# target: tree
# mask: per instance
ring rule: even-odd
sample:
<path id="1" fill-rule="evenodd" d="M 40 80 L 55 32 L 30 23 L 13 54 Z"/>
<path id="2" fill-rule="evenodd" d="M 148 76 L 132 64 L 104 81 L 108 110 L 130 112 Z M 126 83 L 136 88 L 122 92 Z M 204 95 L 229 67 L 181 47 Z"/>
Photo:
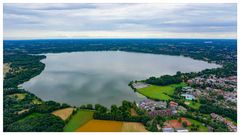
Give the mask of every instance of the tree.
<path id="1" fill-rule="evenodd" d="M 182 122 L 183 127 L 187 127 L 187 123 L 186 122 Z"/>
<path id="2" fill-rule="evenodd" d="M 86 108 L 92 110 L 93 108 L 92 104 L 87 104 Z"/>
<path id="3" fill-rule="evenodd" d="M 11 124 L 7 127 L 7 131 L 10 132 L 59 132 L 63 131 L 63 129 L 64 125 L 65 125 L 63 120 L 58 117 L 51 114 L 45 114 L 35 113 Z"/>

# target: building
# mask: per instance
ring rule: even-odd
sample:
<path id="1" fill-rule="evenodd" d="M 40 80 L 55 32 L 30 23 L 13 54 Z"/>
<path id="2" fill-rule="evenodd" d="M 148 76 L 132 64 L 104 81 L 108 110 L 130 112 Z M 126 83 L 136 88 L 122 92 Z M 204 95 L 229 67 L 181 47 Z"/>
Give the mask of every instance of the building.
<path id="1" fill-rule="evenodd" d="M 197 98 L 195 96 L 190 94 L 185 93 L 180 95 L 182 96 L 187 100 L 195 100 Z"/>
<path id="2" fill-rule="evenodd" d="M 194 91 L 195 90 L 191 87 L 188 86 L 184 87 L 183 86 L 182 91 L 188 92 L 186 93 L 190 93 Z"/>
<path id="3" fill-rule="evenodd" d="M 184 113 L 188 112 L 187 111 L 187 109 L 182 106 L 178 106 L 177 110 L 178 108 L 178 111 L 180 111 Z"/>
<path id="4" fill-rule="evenodd" d="M 163 101 L 154 102 L 156 103 L 156 108 L 154 109 L 159 108 L 163 109 L 167 108 L 167 102 Z"/>
<path id="5" fill-rule="evenodd" d="M 166 109 L 164 110 L 156 110 L 148 112 L 148 114 L 150 117 L 161 116 L 172 116 L 172 110 L 170 109 Z"/>
<path id="6" fill-rule="evenodd" d="M 171 101 L 169 103 L 169 108 L 173 110 L 176 110 L 178 106 L 178 103 Z"/>
<path id="7" fill-rule="evenodd" d="M 174 129 L 172 128 L 162 128 L 162 131 L 165 132 L 174 132 Z"/>
<path id="8" fill-rule="evenodd" d="M 163 101 L 158 101 L 158 102 L 151 100 L 147 99 L 142 101 L 141 101 L 138 106 L 142 109 L 149 111 L 151 111 L 163 109 L 167 108 L 167 102 Z"/>
<path id="9" fill-rule="evenodd" d="M 175 128 L 176 132 L 189 132 L 187 129 L 183 128 L 176 128 L 176 130 Z"/>

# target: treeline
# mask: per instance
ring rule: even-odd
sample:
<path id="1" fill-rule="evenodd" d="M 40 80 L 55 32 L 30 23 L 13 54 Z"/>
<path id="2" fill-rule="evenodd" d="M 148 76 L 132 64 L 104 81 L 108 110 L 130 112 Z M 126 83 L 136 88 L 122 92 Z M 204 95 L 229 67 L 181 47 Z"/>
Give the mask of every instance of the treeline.
<path id="1" fill-rule="evenodd" d="M 18 85 L 23 83 L 34 77 L 39 74 L 44 70 L 45 66 L 45 64 L 41 63 L 40 60 L 45 58 L 47 56 L 37 55 L 37 56 L 22 54 L 16 54 L 14 55 L 10 55 L 4 56 L 4 63 L 11 63 L 10 66 L 11 70 L 7 73 L 6 74 L 4 78 L 4 84 L 3 82 L 4 88 L 6 88 L 17 87 Z"/>
<path id="2" fill-rule="evenodd" d="M 146 83 L 156 85 L 162 86 L 167 85 L 173 84 L 180 83 L 182 82 L 181 73 L 182 72 L 177 72 L 177 74 L 172 76 L 168 75 L 164 75 L 160 77 L 156 78 L 157 77 L 150 77 L 149 79 L 145 80 Z"/>
<path id="3" fill-rule="evenodd" d="M 64 125 L 65 125 L 63 120 L 58 117 L 51 114 L 45 114 L 36 113 L 29 115 L 26 117 L 9 125 L 6 129 L 5 131 L 10 132 L 59 132 L 63 131 L 63 129 Z"/>
<path id="4" fill-rule="evenodd" d="M 134 107 L 133 103 L 127 101 L 123 101 L 121 106 L 117 107 L 116 105 L 112 105 L 110 110 L 109 111 L 106 107 L 99 105 L 100 104 L 95 105 L 95 111 L 93 117 L 94 119 L 109 120 L 123 121 L 134 122 L 140 122 L 146 125 L 147 121 L 151 120 L 150 119 L 147 115 L 131 116 L 131 114 L 130 109 Z"/>

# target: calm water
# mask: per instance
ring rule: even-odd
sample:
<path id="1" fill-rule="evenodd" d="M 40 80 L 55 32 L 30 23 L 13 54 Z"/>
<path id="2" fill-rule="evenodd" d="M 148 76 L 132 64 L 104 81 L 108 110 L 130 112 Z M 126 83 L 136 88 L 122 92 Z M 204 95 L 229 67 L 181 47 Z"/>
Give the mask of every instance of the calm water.
<path id="1" fill-rule="evenodd" d="M 47 58 L 41 61 L 46 64 L 45 70 L 39 75 L 22 85 L 26 89 L 35 94 L 44 100 L 52 100 L 63 103 L 64 102 L 73 105 L 89 104 L 88 103 L 94 104 L 99 103 L 106 106 L 110 106 L 112 104 L 120 104 L 122 100 L 137 101 L 141 100 L 144 98 L 134 93 L 128 85 L 131 80 L 140 80 L 152 76 L 158 76 L 166 74 L 174 74 L 178 71 L 184 72 L 199 71 L 208 68 L 214 68 L 219 66 L 217 65 L 184 57 L 178 56 L 158 55 L 152 54 L 111 51 L 101 51 L 97 52 L 80 52 L 68 53 L 46 54 Z"/>

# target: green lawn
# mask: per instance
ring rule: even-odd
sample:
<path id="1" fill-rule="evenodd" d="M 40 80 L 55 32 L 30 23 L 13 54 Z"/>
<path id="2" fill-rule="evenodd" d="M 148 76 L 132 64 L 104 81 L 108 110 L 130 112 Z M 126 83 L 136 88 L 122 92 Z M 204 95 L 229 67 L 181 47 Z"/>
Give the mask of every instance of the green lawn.
<path id="1" fill-rule="evenodd" d="M 186 86 L 186 84 L 184 83 L 180 83 L 178 84 L 173 84 L 165 86 L 161 86 L 151 85 L 147 87 L 139 89 L 136 91 L 147 97 L 152 99 L 161 100 L 169 100 L 172 98 L 170 96 L 173 95 L 174 93 L 175 88 L 181 86 Z M 167 95 L 171 95 L 169 96 Z"/>
<path id="2" fill-rule="evenodd" d="M 79 127 L 83 125 L 90 120 L 93 119 L 93 115 L 94 111 L 86 110 L 78 110 L 76 114 L 74 114 L 64 128 L 64 132 L 72 132 L 79 128 Z"/>
<path id="3" fill-rule="evenodd" d="M 186 119 L 192 123 L 192 124 L 199 125 L 198 133 L 199 132 L 208 132 L 208 128 L 202 125 L 202 123 L 198 121 L 188 118 Z M 190 130 L 192 126 L 187 127 L 188 129 L 189 130 Z"/>
<path id="4" fill-rule="evenodd" d="M 201 105 L 200 103 L 191 101 L 190 100 L 186 100 L 185 102 L 189 102 L 191 104 L 188 104 L 188 106 L 194 109 L 199 110 L 199 109 Z"/>

